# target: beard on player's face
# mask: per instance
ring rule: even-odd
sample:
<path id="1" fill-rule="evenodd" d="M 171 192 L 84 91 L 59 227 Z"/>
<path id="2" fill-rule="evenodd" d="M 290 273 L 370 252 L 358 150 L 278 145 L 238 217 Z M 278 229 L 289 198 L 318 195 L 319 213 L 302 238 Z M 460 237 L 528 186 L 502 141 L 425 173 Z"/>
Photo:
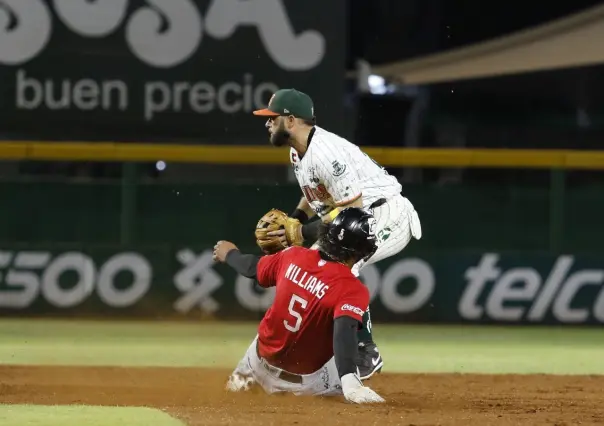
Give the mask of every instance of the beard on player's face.
<path id="1" fill-rule="evenodd" d="M 270 141 L 273 146 L 280 147 L 285 145 L 289 142 L 290 135 L 289 131 L 285 128 L 285 124 L 282 118 L 278 117 L 273 124 L 271 133 L 270 137 Z"/>

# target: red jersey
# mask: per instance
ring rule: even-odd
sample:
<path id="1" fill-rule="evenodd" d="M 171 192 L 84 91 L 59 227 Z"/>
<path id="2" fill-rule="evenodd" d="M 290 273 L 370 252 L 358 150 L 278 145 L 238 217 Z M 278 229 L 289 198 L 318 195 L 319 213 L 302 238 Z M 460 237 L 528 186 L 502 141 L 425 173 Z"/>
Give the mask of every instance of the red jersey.
<path id="1" fill-rule="evenodd" d="M 260 285 L 265 288 L 276 286 L 274 302 L 265 314 L 258 328 L 258 348 L 260 355 L 273 365 L 294 374 L 308 374 L 319 370 L 333 355 L 333 322 L 336 317 L 347 315 L 361 322 L 369 303 L 369 291 L 361 281 L 352 274 L 351 269 L 340 263 L 322 260 L 318 251 L 300 247 L 291 247 L 272 255 L 262 256 L 257 267 L 257 279 Z"/>

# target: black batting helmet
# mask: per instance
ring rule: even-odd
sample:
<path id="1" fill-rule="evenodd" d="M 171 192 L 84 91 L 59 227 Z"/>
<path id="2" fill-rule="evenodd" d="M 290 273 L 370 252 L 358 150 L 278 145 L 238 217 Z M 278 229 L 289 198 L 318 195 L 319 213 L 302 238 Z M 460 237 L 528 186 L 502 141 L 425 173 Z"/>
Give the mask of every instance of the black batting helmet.
<path id="1" fill-rule="evenodd" d="M 375 233 L 376 221 L 373 215 L 362 209 L 353 207 L 343 209 L 332 222 L 324 226 L 322 230 L 319 242 L 320 248 L 325 254 L 337 261 L 346 261 L 352 258 L 358 260 L 368 258 L 374 254 L 377 249 L 377 245 Z"/>

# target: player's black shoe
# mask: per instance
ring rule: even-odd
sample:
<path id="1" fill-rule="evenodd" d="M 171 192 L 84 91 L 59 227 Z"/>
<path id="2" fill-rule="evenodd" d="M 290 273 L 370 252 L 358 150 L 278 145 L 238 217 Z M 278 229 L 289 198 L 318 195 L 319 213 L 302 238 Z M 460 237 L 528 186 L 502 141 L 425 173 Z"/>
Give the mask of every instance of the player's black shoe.
<path id="1" fill-rule="evenodd" d="M 380 372 L 383 366 L 383 360 L 375 343 L 371 342 L 365 343 L 360 342 L 358 348 L 357 366 L 361 380 L 366 380 L 375 374 Z"/>

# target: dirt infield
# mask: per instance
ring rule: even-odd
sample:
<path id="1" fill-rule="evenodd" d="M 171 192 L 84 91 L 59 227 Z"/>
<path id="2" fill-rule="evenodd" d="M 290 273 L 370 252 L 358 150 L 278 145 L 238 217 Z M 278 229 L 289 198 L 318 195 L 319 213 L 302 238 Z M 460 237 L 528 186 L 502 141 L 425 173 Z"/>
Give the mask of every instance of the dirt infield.
<path id="1" fill-rule="evenodd" d="M 159 408 L 191 425 L 260 425 L 264 426 L 284 424 L 357 425 L 414 425 L 418 426 L 437 425 L 604 425 L 604 378 L 597 376 L 545 376 L 418 375 L 384 374 L 376 377 L 369 382 L 373 388 L 387 398 L 388 403 L 378 407 L 361 407 L 344 403 L 342 399 L 327 399 L 287 396 L 267 396 L 258 391 L 245 394 L 228 394 L 222 390 L 228 372 L 219 370 L 174 368 L 124 368 L 0 366 L 0 403 L 69 404 L 85 404 L 127 406 L 146 406 Z"/>

